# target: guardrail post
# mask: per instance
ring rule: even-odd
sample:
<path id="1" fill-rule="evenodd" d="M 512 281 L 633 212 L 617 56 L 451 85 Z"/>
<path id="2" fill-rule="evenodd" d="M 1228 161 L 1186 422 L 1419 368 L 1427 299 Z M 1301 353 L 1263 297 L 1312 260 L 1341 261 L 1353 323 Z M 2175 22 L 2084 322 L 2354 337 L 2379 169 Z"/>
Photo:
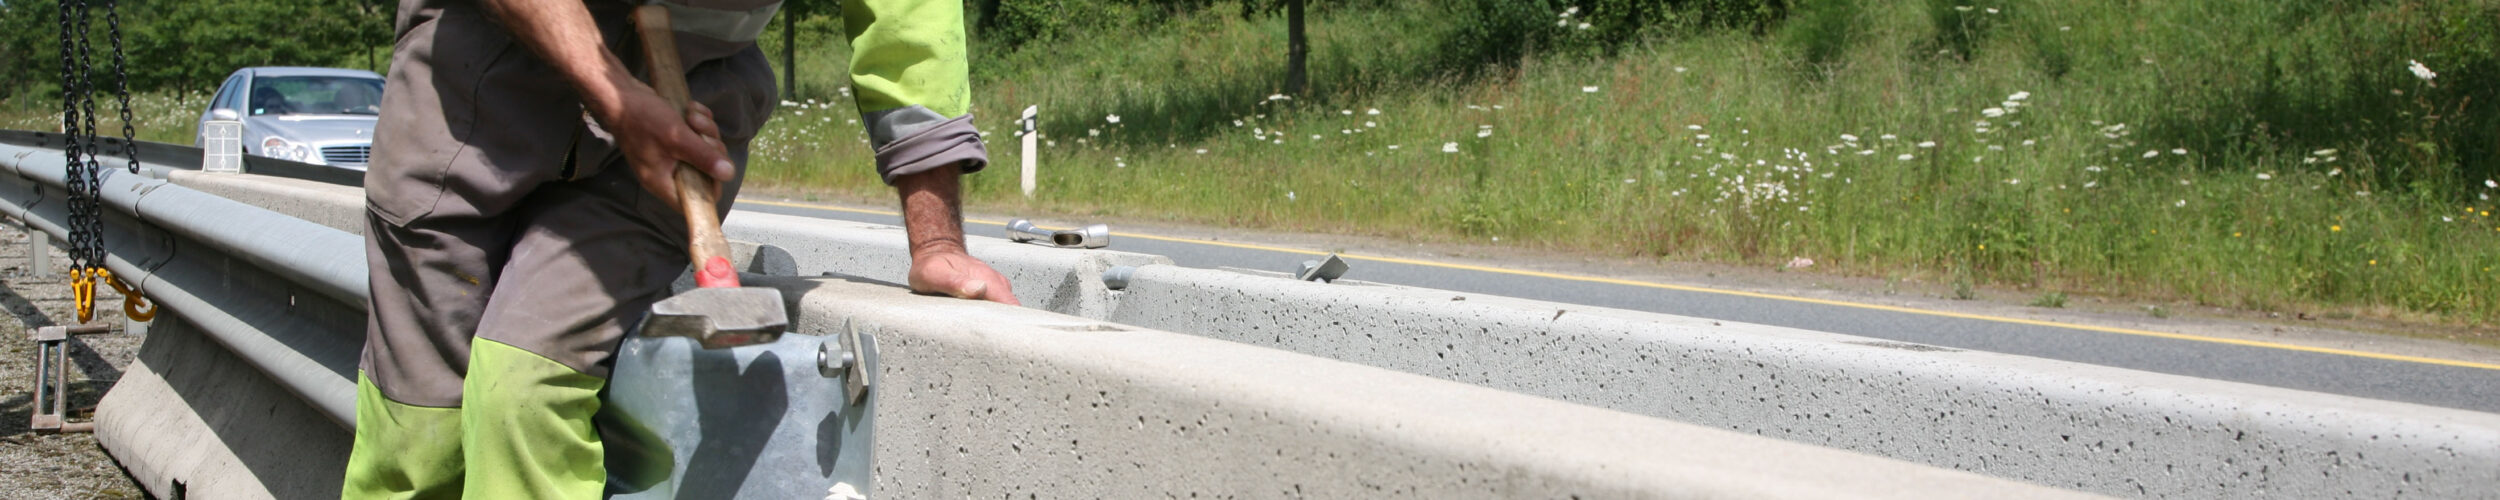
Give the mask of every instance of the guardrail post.
<path id="1" fill-rule="evenodd" d="M 30 243 L 28 247 L 30 263 L 30 276 L 39 277 L 51 275 L 50 256 L 51 247 L 49 234 L 41 230 L 34 230 L 30 228 L 27 232 L 30 236 Z"/>

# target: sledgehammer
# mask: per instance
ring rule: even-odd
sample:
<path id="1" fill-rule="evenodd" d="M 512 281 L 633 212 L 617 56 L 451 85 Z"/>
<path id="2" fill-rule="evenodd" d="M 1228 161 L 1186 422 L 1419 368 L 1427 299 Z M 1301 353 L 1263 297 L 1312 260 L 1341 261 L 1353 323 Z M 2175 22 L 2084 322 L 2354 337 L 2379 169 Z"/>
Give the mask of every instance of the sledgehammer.
<path id="1" fill-rule="evenodd" d="M 720 228 L 716 209 L 717 193 L 715 181 L 689 165 L 679 163 L 673 174 L 680 205 L 690 236 L 689 249 L 698 288 L 655 303 L 640 329 L 645 337 L 678 336 L 693 338 L 706 349 L 712 349 L 773 342 L 779 338 L 789 324 L 780 290 L 766 287 L 741 287 L 737 273 L 728 260 L 728 246 Z M 641 5 L 632 13 L 649 63 L 647 68 L 649 84 L 682 115 L 690 98 L 666 8 L 658 5 Z"/>

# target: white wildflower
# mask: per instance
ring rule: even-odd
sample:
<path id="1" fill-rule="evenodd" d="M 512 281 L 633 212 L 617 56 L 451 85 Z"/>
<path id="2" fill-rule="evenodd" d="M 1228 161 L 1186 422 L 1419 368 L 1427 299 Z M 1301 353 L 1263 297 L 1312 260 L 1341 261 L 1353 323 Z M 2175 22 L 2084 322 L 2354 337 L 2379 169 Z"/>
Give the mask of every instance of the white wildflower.
<path id="1" fill-rule="evenodd" d="M 1195 154 L 1199 154 L 1201 155 L 1205 154 L 1209 151 L 1203 148 L 1195 149 Z"/>
<path id="2" fill-rule="evenodd" d="M 1459 148 L 1457 142 L 1447 142 L 1442 147 L 1441 151 L 1445 153 L 1455 153 L 1459 152 Z"/>
<path id="3" fill-rule="evenodd" d="M 1859 140 L 1858 137 L 1850 134 L 1840 134 L 1840 138 L 1846 142 L 1856 142 Z"/>
<path id="4" fill-rule="evenodd" d="M 2266 180 L 2270 180 L 2274 177 L 2269 173 L 2259 173 L 2255 175 L 2257 179 L 2262 181 Z"/>
<path id="5" fill-rule="evenodd" d="M 1106 122 L 1113 124 L 1117 124 L 1121 122 L 1121 118 L 1117 114 L 1106 115 Z"/>
<path id="6" fill-rule="evenodd" d="M 1341 110 L 1341 115 L 1348 116 L 1350 116 L 1354 113 L 1350 110 Z"/>
<path id="7" fill-rule="evenodd" d="M 1707 140 L 1713 137 L 1709 134 L 1697 134 L 1696 137 L 1699 140 Z"/>
<path id="8" fill-rule="evenodd" d="M 2174 148 L 2171 152 L 2172 154 L 2177 155 L 2183 156 L 2188 154 L 2187 150 L 2183 148 Z"/>
<path id="9" fill-rule="evenodd" d="M 1908 154 L 1902 154 L 1897 157 L 1898 160 L 1906 161 L 1914 159 L 1914 155 Z"/>
<path id="10" fill-rule="evenodd" d="M 2338 151 L 2335 149 L 2322 149 L 2311 152 L 2313 156 L 2323 157 L 2335 155 Z"/>
<path id="11" fill-rule="evenodd" d="M 2333 168 L 2328 174 L 2330 177 L 2339 176 L 2343 171 L 2339 168 Z"/>
<path id="12" fill-rule="evenodd" d="M 1884 134 L 1878 137 L 1883 140 L 1893 140 L 1897 139 L 1897 136 L 1893 134 Z"/>
<path id="13" fill-rule="evenodd" d="M 2178 200 L 2174 203 L 2174 207 L 2178 207 L 2182 208 L 2186 206 L 2187 202 L 2183 199 Z"/>
<path id="14" fill-rule="evenodd" d="M 1288 191 L 1287 197 L 1289 201 L 1295 201 L 1297 198 L 1297 193 L 1293 191 Z"/>
<path id="15" fill-rule="evenodd" d="M 1273 94 L 1269 96 L 1265 99 L 1269 101 L 1290 100 L 1291 97 L 1283 94 Z"/>
<path id="16" fill-rule="evenodd" d="M 1363 125 L 1367 128 L 1376 128 L 1377 126 L 1376 122 L 1370 121 L 1366 121 Z"/>
<path id="17" fill-rule="evenodd" d="M 1367 108 L 1366 114 L 1376 116 L 1381 114 L 1381 111 L 1375 108 Z"/>
<path id="18" fill-rule="evenodd" d="M 1100 133 L 1099 129 L 1094 129 L 1088 128 L 1088 137 L 1099 137 Z"/>
<path id="19" fill-rule="evenodd" d="M 2487 179 L 2484 183 L 2488 188 L 2500 188 L 2500 181 L 2496 181 L 2491 179 Z"/>
<path id="20" fill-rule="evenodd" d="M 1484 128 L 1479 130 L 1476 134 L 1476 137 L 1480 138 L 1486 138 L 1490 137 L 1493 133 L 1492 129 L 1488 128 Z"/>
<path id="21" fill-rule="evenodd" d="M 1936 143 L 1932 141 L 1924 141 L 1917 144 L 1918 148 L 1932 148 L 1936 146 Z"/>
<path id="22" fill-rule="evenodd" d="M 1875 151 L 1871 149 L 1866 149 L 1858 152 L 1857 154 L 1862 156 L 1866 156 L 1871 155 L 1875 153 Z"/>
<path id="23" fill-rule="evenodd" d="M 2413 60 L 2408 60 L 2409 68 L 2414 75 L 2423 80 L 2428 81 L 2434 80 L 2439 75 L 2420 62 Z"/>
<path id="24" fill-rule="evenodd" d="M 1981 112 L 1984 116 L 1992 118 L 2001 117 L 2005 115 L 2006 111 L 2002 108 L 1996 108 L 1995 107 L 1983 109 Z"/>
<path id="25" fill-rule="evenodd" d="M 2092 189 L 2097 187 L 2097 181 L 2088 181 L 2082 186 L 2086 189 Z"/>
<path id="26" fill-rule="evenodd" d="M 1584 86 L 1580 89 L 1585 93 L 1595 93 L 1600 90 L 1600 86 Z"/>
<path id="27" fill-rule="evenodd" d="M 1700 130 L 1704 130 L 1702 126 L 1695 124 L 1697 125 L 1688 125 L 1686 128 L 1689 130 L 1693 130 L 1697 131 Z"/>
<path id="28" fill-rule="evenodd" d="M 2147 150 L 2142 156 L 2142 158 L 2150 159 L 2159 156 L 2159 150 Z"/>
<path id="29" fill-rule="evenodd" d="M 2024 140 L 2020 145 L 2027 146 L 2033 146 L 2036 144 L 2036 140 Z"/>
<path id="30" fill-rule="evenodd" d="M 1689 68 L 1678 66 L 1673 68 L 1674 72 L 1680 73 L 1687 72 Z"/>

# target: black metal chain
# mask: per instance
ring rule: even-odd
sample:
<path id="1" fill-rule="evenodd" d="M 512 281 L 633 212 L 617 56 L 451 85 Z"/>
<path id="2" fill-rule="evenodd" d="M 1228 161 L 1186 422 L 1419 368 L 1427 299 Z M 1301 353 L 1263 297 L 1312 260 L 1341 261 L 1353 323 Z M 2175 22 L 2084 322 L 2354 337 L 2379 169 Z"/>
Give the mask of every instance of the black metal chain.
<path id="1" fill-rule="evenodd" d="M 106 0 L 107 19 L 109 28 L 108 37 L 111 42 L 113 70 L 115 74 L 116 91 L 120 104 L 120 114 L 122 122 L 123 148 L 124 155 L 127 160 L 127 170 L 134 175 L 140 172 L 140 164 L 135 139 L 135 128 L 132 108 L 130 102 L 129 82 L 118 15 L 118 4 L 120 0 Z"/>
<path id="2" fill-rule="evenodd" d="M 88 0 L 60 0 L 58 4 L 61 27 L 61 89 L 63 96 L 63 148 L 66 155 L 65 174 L 69 256 L 72 269 L 72 286 L 78 309 L 78 320 L 89 321 L 97 285 L 110 284 L 126 296 L 124 310 L 131 318 L 144 321 L 155 314 L 134 291 L 104 270 L 106 254 L 102 235 L 101 178 L 104 170 L 96 156 L 105 148 L 98 133 L 94 73 L 95 50 L 89 36 L 91 19 Z M 116 0 L 101 0 L 106 6 L 115 90 L 121 107 L 122 131 L 121 154 L 129 161 L 129 172 L 139 172 L 133 115 Z"/>
<path id="3" fill-rule="evenodd" d="M 105 253 L 102 240 L 99 167 L 96 155 L 102 149 L 98 143 L 95 86 L 92 76 L 93 60 L 89 32 L 90 23 L 89 6 L 87 0 L 67 0 L 75 3 L 77 70 L 71 77 L 75 78 L 82 121 L 81 128 L 72 139 L 81 142 L 81 157 L 70 162 L 65 176 L 69 189 L 71 259 L 75 269 L 98 269 L 104 267 Z"/>

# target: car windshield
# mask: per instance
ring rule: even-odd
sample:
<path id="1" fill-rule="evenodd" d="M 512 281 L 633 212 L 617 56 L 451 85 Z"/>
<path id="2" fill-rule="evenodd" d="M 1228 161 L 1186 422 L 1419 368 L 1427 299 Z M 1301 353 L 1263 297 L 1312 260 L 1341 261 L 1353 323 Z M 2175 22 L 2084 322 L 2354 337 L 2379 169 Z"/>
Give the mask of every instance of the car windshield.
<path id="1" fill-rule="evenodd" d="M 331 76 L 284 76 L 253 79 L 249 105 L 250 115 L 302 115 L 306 114 L 355 115 L 377 115 L 384 82 L 379 79 Z"/>

